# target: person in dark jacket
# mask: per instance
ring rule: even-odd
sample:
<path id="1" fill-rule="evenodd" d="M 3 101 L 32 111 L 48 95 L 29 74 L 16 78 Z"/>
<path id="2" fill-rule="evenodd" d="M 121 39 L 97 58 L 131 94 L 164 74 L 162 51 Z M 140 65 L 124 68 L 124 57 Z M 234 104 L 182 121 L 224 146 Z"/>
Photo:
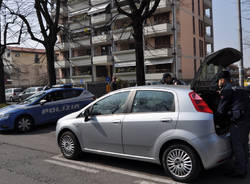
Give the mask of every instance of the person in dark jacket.
<path id="1" fill-rule="evenodd" d="M 111 91 L 117 90 L 117 83 L 116 76 L 114 76 L 112 77 L 111 86 Z"/>
<path id="2" fill-rule="evenodd" d="M 220 98 L 219 104 L 217 109 L 216 116 L 223 116 L 221 117 L 229 116 L 230 120 L 230 131 L 232 148 L 234 159 L 234 165 L 232 170 L 225 175 L 232 177 L 242 178 L 246 177 L 247 173 L 248 155 L 248 140 L 249 132 L 248 117 L 246 113 L 247 109 L 247 100 L 243 94 L 240 94 L 240 91 L 234 90 L 231 83 L 230 74 L 228 71 L 222 71 L 218 77 L 218 83 Z"/>
<path id="3" fill-rule="evenodd" d="M 182 85 L 181 81 L 180 81 L 177 79 L 172 77 L 170 73 L 164 73 L 161 81 L 162 84 L 173 85 Z"/>

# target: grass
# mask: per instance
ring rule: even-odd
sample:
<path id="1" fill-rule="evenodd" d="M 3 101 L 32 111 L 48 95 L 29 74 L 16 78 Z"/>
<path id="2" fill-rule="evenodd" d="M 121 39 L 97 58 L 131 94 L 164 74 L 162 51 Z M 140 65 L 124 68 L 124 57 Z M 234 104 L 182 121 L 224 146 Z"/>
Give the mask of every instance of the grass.
<path id="1" fill-rule="evenodd" d="M 8 105 L 6 104 L 0 104 L 0 108 L 2 108 Z"/>

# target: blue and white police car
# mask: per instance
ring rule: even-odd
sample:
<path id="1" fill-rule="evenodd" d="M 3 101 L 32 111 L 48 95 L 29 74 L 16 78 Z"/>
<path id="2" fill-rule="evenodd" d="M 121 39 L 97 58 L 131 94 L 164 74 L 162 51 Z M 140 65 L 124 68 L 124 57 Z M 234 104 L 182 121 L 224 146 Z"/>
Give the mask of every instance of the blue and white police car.
<path id="1" fill-rule="evenodd" d="M 31 96 L 26 99 L 18 104 L 5 107 L 0 109 L 0 130 L 15 130 L 21 132 L 26 132 L 31 130 L 35 125 L 39 125 L 51 122 L 56 122 L 60 118 L 68 114 L 79 110 L 91 102 L 95 99 L 94 95 L 88 91 L 82 88 L 73 88 L 72 85 L 56 85 L 51 88 L 47 90 L 38 92 Z"/>

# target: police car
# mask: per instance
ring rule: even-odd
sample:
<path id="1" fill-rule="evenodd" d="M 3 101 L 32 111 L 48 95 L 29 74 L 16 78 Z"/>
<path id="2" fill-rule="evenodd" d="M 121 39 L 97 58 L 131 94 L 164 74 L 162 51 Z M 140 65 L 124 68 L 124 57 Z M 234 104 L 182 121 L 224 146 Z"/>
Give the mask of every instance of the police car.
<path id="1" fill-rule="evenodd" d="M 18 104 L 5 107 L 5 108 L 0 109 L 0 130 L 16 130 L 20 132 L 26 132 L 31 130 L 34 125 L 39 125 L 44 124 L 50 122 L 56 122 L 60 118 L 68 114 L 79 110 L 91 102 L 95 99 L 94 95 L 88 91 L 82 88 L 73 88 L 72 85 L 57 85 L 47 90 L 38 92 L 31 96 L 26 99 Z"/>

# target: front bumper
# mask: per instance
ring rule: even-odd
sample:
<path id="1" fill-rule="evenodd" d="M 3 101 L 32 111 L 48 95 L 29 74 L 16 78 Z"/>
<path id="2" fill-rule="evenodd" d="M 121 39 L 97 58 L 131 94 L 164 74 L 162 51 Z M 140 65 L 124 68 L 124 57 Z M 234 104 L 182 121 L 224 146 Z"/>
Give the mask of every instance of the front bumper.
<path id="1" fill-rule="evenodd" d="M 232 153 L 230 141 L 229 134 L 221 136 L 218 136 L 218 135 L 214 133 L 200 138 L 197 138 L 192 141 L 202 161 L 203 165 L 205 169 L 209 169 L 217 166 L 223 163 L 230 158 Z"/>
<path id="2" fill-rule="evenodd" d="M 0 131 L 6 130 L 10 130 L 14 129 L 14 124 L 12 118 L 7 118 L 9 119 L 0 119 Z"/>

